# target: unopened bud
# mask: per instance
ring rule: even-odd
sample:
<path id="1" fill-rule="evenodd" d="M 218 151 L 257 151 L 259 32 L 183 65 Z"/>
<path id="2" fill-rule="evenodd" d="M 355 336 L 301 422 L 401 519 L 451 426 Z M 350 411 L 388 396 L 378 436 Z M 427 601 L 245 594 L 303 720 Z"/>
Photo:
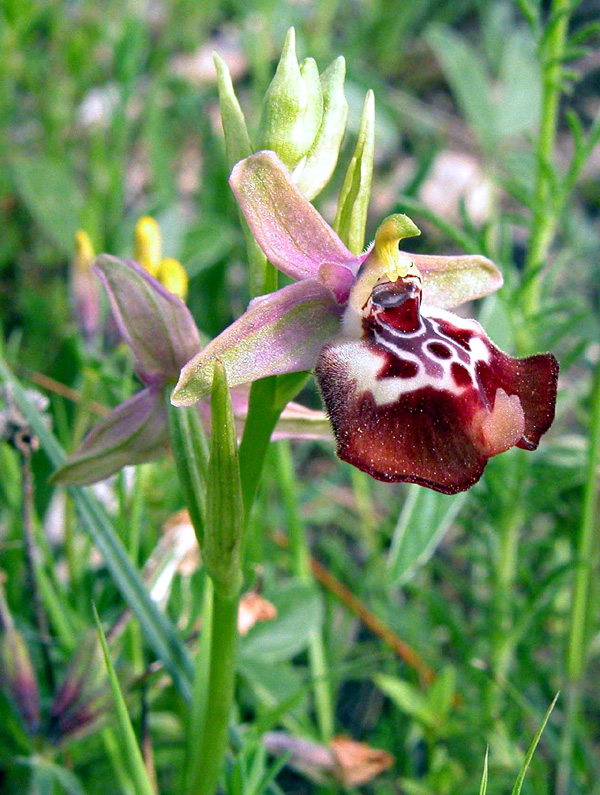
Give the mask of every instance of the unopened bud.
<path id="1" fill-rule="evenodd" d="M 300 68 L 296 57 L 294 28 L 290 28 L 286 37 L 281 57 L 274 77 L 265 96 L 258 137 L 261 148 L 275 151 L 287 167 L 292 170 L 308 152 L 321 124 L 323 101 L 321 86 L 316 65 L 313 59 L 306 59 Z"/>
<path id="2" fill-rule="evenodd" d="M 185 301 L 187 295 L 189 278 L 186 271 L 182 265 L 178 260 L 169 257 L 162 260 L 157 276 L 158 280 L 167 290 Z"/>
<path id="3" fill-rule="evenodd" d="M 61 685 L 52 702 L 49 729 L 50 738 L 58 744 L 67 737 L 71 738 L 89 733 L 106 714 L 110 701 L 100 643 L 97 634 L 93 631 L 88 634 L 78 648 L 67 670 Z"/>
<path id="4" fill-rule="evenodd" d="M 40 716 L 39 690 L 35 672 L 27 646 L 21 634 L 16 628 L 7 604 L 2 584 L 0 580 L 0 620 L 3 630 L 0 639 L 0 682 L 4 691 L 13 704 L 28 730 L 33 734 L 39 726 Z"/>
<path id="5" fill-rule="evenodd" d="M 323 102 L 323 109 L 321 123 L 307 155 L 294 171 L 294 178 L 299 187 L 310 201 L 317 196 L 329 182 L 336 165 L 347 122 L 348 106 L 344 91 L 345 69 L 345 59 L 339 56 L 320 77 Z"/>
<path id="6" fill-rule="evenodd" d="M 70 288 L 73 310 L 85 339 L 90 340 L 95 336 L 99 329 L 101 312 L 101 303 L 100 286 L 97 278 L 92 269 L 94 258 L 94 250 L 88 234 L 80 229 L 75 236 L 75 256 L 72 263 L 70 278 Z"/>
<path id="7" fill-rule="evenodd" d="M 338 201 L 337 213 L 334 225 L 335 230 L 351 252 L 358 255 L 363 250 L 364 244 L 367 215 L 370 199 L 374 157 L 375 115 L 374 93 L 368 90 L 361 115 L 357 144 L 351 161 L 347 170 Z"/>
<path id="8" fill-rule="evenodd" d="M 152 276 L 156 277 L 162 260 L 162 246 L 160 229 L 156 221 L 149 216 L 145 216 L 138 221 L 135 228 L 135 258 L 138 263 L 149 272 Z"/>

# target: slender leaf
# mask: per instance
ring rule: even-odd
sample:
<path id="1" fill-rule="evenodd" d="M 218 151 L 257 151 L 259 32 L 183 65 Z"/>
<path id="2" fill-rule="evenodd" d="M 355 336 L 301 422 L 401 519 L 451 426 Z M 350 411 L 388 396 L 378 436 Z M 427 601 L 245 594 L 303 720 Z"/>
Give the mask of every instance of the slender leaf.
<path id="1" fill-rule="evenodd" d="M 432 556 L 467 500 L 468 491 L 452 496 L 439 494 L 415 485 L 409 487 L 406 500 L 395 530 L 387 562 L 388 575 L 390 583 L 397 586 L 406 583 Z"/>
<path id="2" fill-rule="evenodd" d="M 110 653 L 97 611 L 94 605 L 94 616 L 101 644 L 110 684 L 114 699 L 122 740 L 129 763 L 131 776 L 136 788 L 136 792 L 140 795 L 156 795 L 149 779 L 142 754 L 139 747 L 127 708 L 111 658 Z"/>
<path id="3" fill-rule="evenodd" d="M 129 557 L 108 515 L 87 488 L 72 487 L 68 490 L 72 495 L 83 525 L 100 551 L 118 589 L 142 625 L 147 641 L 170 674 L 184 698 L 190 699 L 193 665 L 171 622 L 152 601 L 147 589 Z M 11 386 L 12 394 L 21 412 L 27 420 L 53 465 L 58 468 L 66 461 L 66 455 L 56 438 L 48 429 L 42 417 L 34 406 L 30 404 L 22 388 L 12 374 L 5 361 L 0 358 L 0 374 Z"/>

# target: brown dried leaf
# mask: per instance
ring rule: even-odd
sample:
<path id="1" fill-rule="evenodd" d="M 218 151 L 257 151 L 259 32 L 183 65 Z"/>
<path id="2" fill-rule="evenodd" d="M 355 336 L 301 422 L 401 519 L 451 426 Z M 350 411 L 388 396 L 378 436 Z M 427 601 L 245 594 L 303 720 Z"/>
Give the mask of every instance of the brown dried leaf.
<path id="1" fill-rule="evenodd" d="M 335 736 L 330 743 L 330 747 L 336 759 L 336 777 L 344 786 L 359 786 L 368 782 L 381 773 L 389 769 L 395 763 L 395 758 L 390 754 L 382 750 L 373 748 L 366 744 L 344 736 Z"/>
<path id="2" fill-rule="evenodd" d="M 246 635 L 255 623 L 269 621 L 276 618 L 277 611 L 274 605 L 256 592 L 251 591 L 243 595 L 240 601 L 238 616 L 238 630 L 241 635 Z"/>

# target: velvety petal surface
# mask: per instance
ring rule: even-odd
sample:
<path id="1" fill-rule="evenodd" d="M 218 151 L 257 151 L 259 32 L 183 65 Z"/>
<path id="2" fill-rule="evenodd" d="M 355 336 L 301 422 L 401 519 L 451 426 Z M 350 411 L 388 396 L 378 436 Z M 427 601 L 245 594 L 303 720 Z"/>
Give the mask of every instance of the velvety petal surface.
<path id="1" fill-rule="evenodd" d="M 65 485 L 86 485 L 106 478 L 120 470 L 123 466 L 139 464 L 157 458 L 168 449 L 167 415 L 163 390 L 148 387 L 118 406 L 88 434 L 80 446 L 67 460 L 66 464 L 53 475 L 52 482 Z"/>
<path id="2" fill-rule="evenodd" d="M 407 302 L 393 306 L 386 290 L 385 317 L 365 326 L 365 335 L 359 340 L 343 339 L 326 345 L 319 357 L 315 373 L 334 429 L 340 457 L 380 480 L 414 482 L 448 494 L 466 490 L 480 478 L 488 458 L 516 445 L 534 450 L 542 434 L 550 427 L 554 414 L 559 363 L 548 353 L 521 359 L 509 357 L 492 344 L 479 324 L 440 310 L 425 307 L 412 330 L 407 323 L 414 315 L 407 311 Z"/>
<path id="3" fill-rule="evenodd" d="M 176 379 L 182 366 L 200 349 L 200 339 L 196 325 L 188 309 L 180 299 L 168 291 L 134 261 L 126 261 L 107 255 L 102 255 L 96 259 L 95 268 L 107 292 L 112 310 L 122 336 L 135 354 L 137 372 L 145 383 L 157 385 L 168 379 Z"/>
<path id="4" fill-rule="evenodd" d="M 251 231 L 270 262 L 280 270 L 296 280 L 318 277 L 319 267 L 326 262 L 345 266 L 356 272 L 360 262 L 348 249 L 293 182 L 286 168 L 273 152 L 262 151 L 239 162 L 231 173 L 230 184 Z"/>
<path id="5" fill-rule="evenodd" d="M 228 384 L 232 387 L 272 375 L 312 369 L 319 351 L 323 344 L 334 336 L 338 329 L 342 311 L 331 291 L 316 280 L 309 279 L 285 287 L 274 293 L 255 299 L 244 314 L 210 343 L 183 368 L 179 381 L 172 395 L 172 403 L 177 406 L 193 405 L 209 393 L 212 383 L 214 359 L 219 357 L 226 369 Z"/>
<path id="6" fill-rule="evenodd" d="M 504 284 L 501 272 L 493 262 L 485 257 L 477 255 L 445 256 L 425 255 L 411 253 L 407 254 L 417 267 L 423 279 L 423 303 L 446 309 L 450 309 L 468 301 L 475 300 L 498 290 Z"/>

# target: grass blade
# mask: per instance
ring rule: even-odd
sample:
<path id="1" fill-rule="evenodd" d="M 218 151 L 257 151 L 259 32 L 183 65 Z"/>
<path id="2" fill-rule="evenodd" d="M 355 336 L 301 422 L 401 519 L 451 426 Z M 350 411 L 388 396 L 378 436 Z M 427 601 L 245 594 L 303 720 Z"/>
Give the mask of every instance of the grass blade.
<path id="1" fill-rule="evenodd" d="M 551 714 L 561 692 L 557 693 L 549 707 L 539 728 L 528 750 L 524 761 L 516 781 L 511 795 L 520 795 L 523 783 L 526 773 L 531 761 L 539 741 Z"/>
<path id="2" fill-rule="evenodd" d="M 138 572 L 132 563 L 106 512 L 87 489 L 79 487 L 70 487 L 69 491 L 73 498 L 83 525 L 100 551 L 115 583 L 124 599 L 140 622 L 147 641 L 173 678 L 175 684 L 185 699 L 190 700 L 193 665 L 172 624 L 152 600 Z M 53 434 L 48 429 L 41 415 L 29 402 L 22 388 L 11 372 L 5 361 L 0 357 L 0 375 L 10 386 L 13 398 L 35 434 L 53 465 L 59 468 L 66 459 L 65 452 Z"/>
<path id="3" fill-rule="evenodd" d="M 129 761 L 130 771 L 138 795 L 156 795 L 147 773 L 142 754 L 140 750 L 126 705 L 112 661 L 100 620 L 94 604 L 93 608 L 94 616 L 102 649 L 116 708 L 117 716 L 125 752 Z"/>

